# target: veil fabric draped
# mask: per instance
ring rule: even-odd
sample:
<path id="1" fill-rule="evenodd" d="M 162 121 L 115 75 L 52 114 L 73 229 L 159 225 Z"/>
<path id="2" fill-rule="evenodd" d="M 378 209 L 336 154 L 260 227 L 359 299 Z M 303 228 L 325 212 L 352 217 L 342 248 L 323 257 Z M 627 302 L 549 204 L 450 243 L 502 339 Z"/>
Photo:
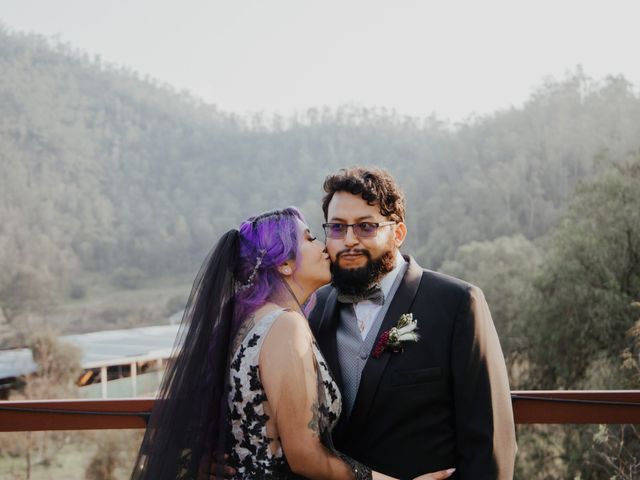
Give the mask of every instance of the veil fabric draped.
<path id="1" fill-rule="evenodd" d="M 238 230 L 231 230 L 224 234 L 205 261 L 194 282 L 174 347 L 174 360 L 165 371 L 153 411 L 131 476 L 131 480 L 196 479 L 201 468 L 208 470 L 211 461 L 221 469 L 223 464 L 222 455 L 225 451 L 228 383 L 228 364 L 232 340 L 238 327 L 234 323 L 234 306 L 235 272 L 237 267 L 240 243 L 240 236 Z M 223 478 L 220 470 L 215 476 Z"/>

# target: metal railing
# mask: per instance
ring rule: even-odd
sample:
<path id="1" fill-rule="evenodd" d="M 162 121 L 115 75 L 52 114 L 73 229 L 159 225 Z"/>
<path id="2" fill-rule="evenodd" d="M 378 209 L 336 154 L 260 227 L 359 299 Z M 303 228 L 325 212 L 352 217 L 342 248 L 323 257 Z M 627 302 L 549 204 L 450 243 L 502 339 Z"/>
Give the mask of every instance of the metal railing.
<path id="1" fill-rule="evenodd" d="M 52 400 L 8 401 L 0 402 L 0 432 L 59 430 L 128 429 L 144 428 L 156 401 L 152 398 L 136 398 L 132 399 L 87 400 Z M 512 400 L 515 420 L 517 424 L 640 424 L 640 391 L 512 391 Z"/>

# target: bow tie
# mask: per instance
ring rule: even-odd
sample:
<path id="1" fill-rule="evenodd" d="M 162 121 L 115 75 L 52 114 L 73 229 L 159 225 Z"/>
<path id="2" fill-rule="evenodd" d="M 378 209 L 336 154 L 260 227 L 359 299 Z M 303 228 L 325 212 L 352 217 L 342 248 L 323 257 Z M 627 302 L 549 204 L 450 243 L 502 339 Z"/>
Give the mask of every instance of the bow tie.
<path id="1" fill-rule="evenodd" d="M 343 293 L 338 293 L 337 301 L 341 303 L 349 304 L 353 304 L 358 303 L 362 301 L 368 300 L 375 304 L 382 305 L 384 304 L 384 294 L 379 284 L 375 284 L 362 294 L 358 295 Z"/>

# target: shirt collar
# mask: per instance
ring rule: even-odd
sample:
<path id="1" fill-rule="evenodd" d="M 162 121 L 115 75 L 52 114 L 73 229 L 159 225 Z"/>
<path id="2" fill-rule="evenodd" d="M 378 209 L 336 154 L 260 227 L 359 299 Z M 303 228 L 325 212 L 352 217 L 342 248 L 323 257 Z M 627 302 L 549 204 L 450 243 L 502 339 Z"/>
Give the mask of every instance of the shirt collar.
<path id="1" fill-rule="evenodd" d="M 404 265 L 407 263 L 402 255 L 399 250 L 396 250 L 395 262 L 394 267 L 391 271 L 384 275 L 380 282 L 380 286 L 386 298 L 389 294 L 392 287 L 397 277 L 403 269 Z"/>

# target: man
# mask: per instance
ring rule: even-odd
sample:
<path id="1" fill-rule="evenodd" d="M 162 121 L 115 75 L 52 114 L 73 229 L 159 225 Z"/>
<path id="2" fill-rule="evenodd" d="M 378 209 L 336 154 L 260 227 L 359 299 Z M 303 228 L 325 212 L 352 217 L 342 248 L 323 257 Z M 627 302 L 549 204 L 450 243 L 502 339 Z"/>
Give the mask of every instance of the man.
<path id="1" fill-rule="evenodd" d="M 334 433 L 334 442 L 337 449 L 376 470 L 398 478 L 412 478 L 420 474 L 456 467 L 453 479 L 512 479 L 516 447 L 514 423 L 506 367 L 497 335 L 484 297 L 480 289 L 457 279 L 421 268 L 413 259 L 398 252 L 406 236 L 404 195 L 386 170 L 357 168 L 342 169 L 325 180 L 323 205 L 327 249 L 332 261 L 333 284 L 320 290 L 310 321 L 320 347 L 343 393 L 343 413 Z M 401 331 L 412 330 L 411 319 L 416 322 L 416 330 L 386 341 L 401 318 L 410 325 Z"/>

